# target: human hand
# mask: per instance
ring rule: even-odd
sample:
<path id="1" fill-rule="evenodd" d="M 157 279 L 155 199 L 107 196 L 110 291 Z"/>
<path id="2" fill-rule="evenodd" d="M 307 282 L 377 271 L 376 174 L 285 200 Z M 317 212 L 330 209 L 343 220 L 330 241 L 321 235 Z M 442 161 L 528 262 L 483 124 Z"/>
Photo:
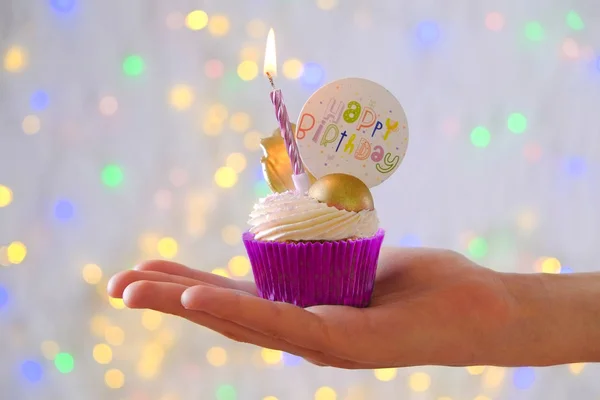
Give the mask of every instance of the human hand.
<path id="1" fill-rule="evenodd" d="M 109 282 L 109 296 L 121 298 L 129 308 L 147 308 L 179 316 L 209 328 L 239 342 L 245 342 L 298 355 L 315 364 L 351 369 L 392 367 L 418 365 L 507 365 L 516 361 L 514 352 L 522 349 L 507 344 L 502 335 L 516 335 L 510 323 L 515 320 L 515 300 L 499 273 L 479 266 L 459 254 L 446 250 L 414 249 L 382 249 L 372 301 L 368 308 L 360 309 L 342 306 L 315 306 L 304 309 L 288 304 L 269 301 L 258 297 L 253 283 L 232 280 L 167 261 L 153 261 L 142 264 L 134 270 L 120 272 Z"/>

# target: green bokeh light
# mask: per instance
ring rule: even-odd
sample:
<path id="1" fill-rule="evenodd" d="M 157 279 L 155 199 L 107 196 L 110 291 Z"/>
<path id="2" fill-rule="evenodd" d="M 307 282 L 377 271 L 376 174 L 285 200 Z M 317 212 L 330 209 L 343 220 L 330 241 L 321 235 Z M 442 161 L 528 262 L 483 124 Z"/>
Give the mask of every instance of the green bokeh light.
<path id="1" fill-rule="evenodd" d="M 476 258 L 482 258 L 486 256 L 488 251 L 488 247 L 487 243 L 485 239 L 480 237 L 477 237 L 472 239 L 469 243 L 468 247 L 471 257 Z"/>
<path id="2" fill-rule="evenodd" d="M 144 60 L 138 55 L 131 55 L 126 57 L 123 63 L 123 70 L 126 75 L 131 76 L 137 76 L 143 73 L 145 66 Z"/>
<path id="3" fill-rule="evenodd" d="M 61 373 L 65 374 L 69 373 L 73 370 L 74 366 L 74 360 L 72 356 L 68 353 L 60 353 L 56 355 L 54 362 L 56 367 Z"/>
<path id="4" fill-rule="evenodd" d="M 486 147 L 489 145 L 491 138 L 490 132 L 486 128 L 479 126 L 474 129 L 471 133 L 471 141 L 474 146 L 479 147 Z"/>
<path id="5" fill-rule="evenodd" d="M 222 385 L 218 387 L 216 394 L 217 400 L 236 400 L 237 396 L 236 391 L 234 387 L 230 385 Z"/>
<path id="6" fill-rule="evenodd" d="M 544 31 L 540 23 L 536 21 L 532 21 L 527 24 L 525 29 L 525 33 L 527 38 L 532 41 L 541 41 L 544 37 Z"/>
<path id="7" fill-rule="evenodd" d="M 585 26 L 581 18 L 578 13 L 574 11 L 570 11 L 567 15 L 566 20 L 567 25 L 572 29 L 577 31 L 582 30 L 586 27 Z"/>
<path id="8" fill-rule="evenodd" d="M 525 116 L 519 113 L 514 113 L 509 116 L 507 123 L 508 128 L 511 132 L 519 134 L 524 132 L 527 127 L 527 120 Z"/>
<path id="9" fill-rule="evenodd" d="M 265 180 L 259 180 L 254 186 L 254 191 L 256 196 L 259 197 L 265 197 L 273 192 L 271 190 L 270 188 Z"/>
<path id="10" fill-rule="evenodd" d="M 123 179 L 123 173 L 120 167 L 116 165 L 107 165 L 102 172 L 102 180 L 104 184 L 108 186 L 113 187 L 117 186 L 122 183 Z"/>

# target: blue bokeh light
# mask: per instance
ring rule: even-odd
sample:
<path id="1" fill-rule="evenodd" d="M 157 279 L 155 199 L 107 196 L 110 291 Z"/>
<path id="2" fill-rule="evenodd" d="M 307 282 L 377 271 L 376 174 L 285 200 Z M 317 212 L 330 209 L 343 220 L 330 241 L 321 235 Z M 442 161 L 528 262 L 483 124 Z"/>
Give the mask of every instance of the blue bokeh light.
<path id="1" fill-rule="evenodd" d="M 585 160 L 581 157 L 575 156 L 571 156 L 566 161 L 566 169 L 568 173 L 572 176 L 580 176 L 584 174 L 586 170 L 586 164 Z"/>
<path id="2" fill-rule="evenodd" d="M 533 384 L 535 380 L 535 370 L 531 367 L 520 367 L 515 369 L 513 377 L 513 382 L 516 388 L 521 389 L 526 389 L 530 388 Z"/>
<path id="3" fill-rule="evenodd" d="M 8 303 L 9 298 L 8 297 L 8 293 L 4 287 L 0 286 L 0 310 L 5 307 Z"/>
<path id="4" fill-rule="evenodd" d="M 38 363 L 34 361 L 29 360 L 24 362 L 21 366 L 21 373 L 29 382 L 33 383 L 38 382 L 42 379 L 43 371 L 42 366 Z"/>
<path id="5" fill-rule="evenodd" d="M 30 106 L 33 111 L 41 111 L 45 109 L 48 105 L 49 103 L 49 97 L 47 93 L 42 90 L 37 90 L 39 91 L 34 92 L 31 97 L 30 100 Z"/>
<path id="6" fill-rule="evenodd" d="M 300 365 L 302 361 L 302 358 L 288 353 L 283 352 L 283 364 L 286 366 L 290 366 L 292 367 Z"/>
<path id="7" fill-rule="evenodd" d="M 72 218 L 74 214 L 74 208 L 72 204 L 68 201 L 66 200 L 61 200 L 56 203 L 55 208 L 55 215 L 57 219 L 62 220 L 67 220 Z"/>
<path id="8" fill-rule="evenodd" d="M 419 41 L 426 45 L 429 45 L 434 43 L 439 39 L 440 35 L 440 31 L 438 26 L 436 22 L 430 21 L 422 21 L 417 27 L 417 37 Z"/>
<path id="9" fill-rule="evenodd" d="M 321 86 L 325 80 L 325 72 L 323 68 L 319 64 L 315 63 L 308 63 L 304 65 L 303 74 L 301 78 L 301 82 L 306 88 L 313 89 Z"/>
<path id="10" fill-rule="evenodd" d="M 596 67 L 598 70 L 599 72 L 600 70 L 600 56 L 599 56 L 596 61 Z"/>
<path id="11" fill-rule="evenodd" d="M 560 270 L 560 274 L 569 274 L 574 272 L 572 268 L 565 266 L 561 266 Z"/>
<path id="12" fill-rule="evenodd" d="M 73 11 L 74 10 L 76 1 L 74 0 L 50 0 L 50 4 L 55 11 L 62 13 L 68 13 Z"/>
<path id="13" fill-rule="evenodd" d="M 403 247 L 418 247 L 422 245 L 421 241 L 418 236 L 411 234 L 407 234 L 400 239 L 399 245 Z"/>

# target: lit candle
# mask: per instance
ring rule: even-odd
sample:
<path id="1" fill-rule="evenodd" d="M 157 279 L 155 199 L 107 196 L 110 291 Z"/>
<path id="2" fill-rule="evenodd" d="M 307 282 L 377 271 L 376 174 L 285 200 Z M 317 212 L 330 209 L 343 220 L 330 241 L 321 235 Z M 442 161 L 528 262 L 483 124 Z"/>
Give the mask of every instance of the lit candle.
<path id="1" fill-rule="evenodd" d="M 273 79 L 277 72 L 275 42 L 275 36 L 272 28 L 269 32 L 267 39 L 264 64 L 264 72 L 268 78 L 273 89 L 270 94 L 271 100 L 275 108 L 275 112 L 291 163 L 293 175 L 292 176 L 296 190 L 303 193 L 307 191 L 310 185 L 310 181 L 305 171 L 302 163 L 297 145 L 283 98 L 281 90 L 276 88 Z"/>

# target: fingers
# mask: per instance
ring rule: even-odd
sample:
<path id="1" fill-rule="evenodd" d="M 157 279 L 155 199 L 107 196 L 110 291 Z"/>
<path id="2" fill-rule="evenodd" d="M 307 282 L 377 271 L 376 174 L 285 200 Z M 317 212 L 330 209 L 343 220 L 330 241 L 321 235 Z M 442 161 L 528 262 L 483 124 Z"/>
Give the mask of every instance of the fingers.
<path id="1" fill-rule="evenodd" d="M 237 291 L 213 287 L 196 286 L 186 290 L 181 299 L 183 306 L 190 310 L 204 311 L 218 318 L 230 321 L 279 341 L 287 341 L 293 345 L 309 349 L 314 351 L 328 353 L 343 359 L 357 359 L 354 350 L 359 343 L 361 331 L 360 325 L 363 320 L 360 310 L 347 307 L 337 306 L 315 309 L 324 312 L 319 315 L 313 312 L 288 304 L 266 300 Z M 336 316 L 332 319 L 325 311 L 336 309 L 344 316 Z"/>
<path id="2" fill-rule="evenodd" d="M 199 281 L 226 288 L 241 290 L 256 295 L 257 293 L 255 284 L 253 282 L 234 280 L 211 273 L 196 270 L 174 262 L 159 260 L 151 260 L 143 263 L 135 267 L 136 270 L 143 271 L 153 271 L 190 278 Z"/>
<path id="3" fill-rule="evenodd" d="M 281 340 L 276 340 L 229 321 L 222 320 L 212 315 L 197 311 L 186 310 L 181 303 L 181 297 L 188 287 L 184 285 L 170 282 L 139 281 L 133 283 L 126 288 L 123 294 L 123 298 L 126 305 L 131 308 L 147 308 L 185 318 L 190 321 L 208 328 L 238 342 L 251 343 L 263 347 L 282 351 L 312 360 L 321 365 L 332 365 L 340 368 L 353 369 L 359 368 L 358 364 L 328 356 L 322 353 L 304 349 Z"/>
<path id="4" fill-rule="evenodd" d="M 168 274 L 160 272 L 146 271 L 128 270 L 119 273 L 112 277 L 107 286 L 108 295 L 114 298 L 121 298 L 125 289 L 131 284 L 138 281 L 169 282 L 184 285 L 189 287 L 198 285 L 200 282 L 191 278 Z"/>

